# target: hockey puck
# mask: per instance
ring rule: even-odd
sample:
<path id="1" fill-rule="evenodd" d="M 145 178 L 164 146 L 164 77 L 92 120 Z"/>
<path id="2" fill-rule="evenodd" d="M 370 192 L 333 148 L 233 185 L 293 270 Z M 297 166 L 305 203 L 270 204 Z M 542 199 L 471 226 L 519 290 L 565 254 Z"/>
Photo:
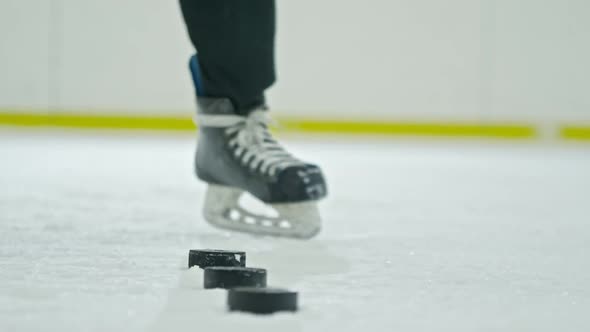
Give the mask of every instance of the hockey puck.
<path id="1" fill-rule="evenodd" d="M 246 267 L 246 253 L 242 251 L 209 250 L 190 250 L 189 252 L 188 267 L 198 266 L 203 269 L 207 267 L 218 266 L 225 266 Z"/>
<path id="2" fill-rule="evenodd" d="M 230 311 L 240 311 L 258 314 L 270 314 L 282 311 L 297 311 L 298 307 L 298 293 L 284 289 L 272 288 L 262 288 L 240 287 L 239 288 L 229 289 L 227 303 Z"/>
<path id="3" fill-rule="evenodd" d="M 267 274 L 265 269 L 240 267 L 206 267 L 204 273 L 204 288 L 208 289 L 217 288 L 223 288 L 228 289 L 236 287 L 266 287 Z"/>

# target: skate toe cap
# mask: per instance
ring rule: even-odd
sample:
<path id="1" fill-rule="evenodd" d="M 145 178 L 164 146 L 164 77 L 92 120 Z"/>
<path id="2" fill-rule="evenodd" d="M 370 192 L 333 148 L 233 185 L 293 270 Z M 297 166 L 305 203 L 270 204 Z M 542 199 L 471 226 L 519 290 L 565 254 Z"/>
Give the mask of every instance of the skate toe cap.
<path id="1" fill-rule="evenodd" d="M 326 184 L 321 170 L 318 166 L 310 165 L 290 167 L 285 169 L 278 175 L 277 188 L 280 192 L 279 196 L 283 197 L 285 201 L 291 202 L 298 201 L 317 200 L 326 196 L 327 192 Z"/>

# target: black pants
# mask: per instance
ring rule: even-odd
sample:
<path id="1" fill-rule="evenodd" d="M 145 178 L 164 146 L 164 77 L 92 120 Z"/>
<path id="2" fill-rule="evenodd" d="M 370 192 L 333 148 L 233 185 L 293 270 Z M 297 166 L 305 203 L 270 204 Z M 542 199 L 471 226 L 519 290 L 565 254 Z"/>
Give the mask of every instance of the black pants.
<path id="1" fill-rule="evenodd" d="M 202 84 L 206 95 L 212 97 L 226 97 L 230 99 L 238 111 L 243 114 L 255 107 L 264 103 L 264 90 L 271 86 L 275 80 L 274 47 L 275 25 L 275 0 L 179 0 L 190 38 L 197 51 L 203 81 Z"/>

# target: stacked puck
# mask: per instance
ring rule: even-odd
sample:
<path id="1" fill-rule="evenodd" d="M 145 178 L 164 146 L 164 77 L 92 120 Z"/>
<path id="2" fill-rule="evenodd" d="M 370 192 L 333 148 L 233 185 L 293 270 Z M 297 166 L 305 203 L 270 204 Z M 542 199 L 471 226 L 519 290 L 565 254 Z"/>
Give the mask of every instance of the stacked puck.
<path id="1" fill-rule="evenodd" d="M 261 314 L 269 314 L 281 311 L 297 311 L 297 292 L 276 288 L 267 288 L 267 269 L 260 268 L 246 267 L 246 253 L 242 251 L 212 250 L 189 250 L 189 268 L 196 266 L 204 270 L 204 289 L 220 288 L 228 290 L 227 303 L 230 311 L 240 311 Z"/>

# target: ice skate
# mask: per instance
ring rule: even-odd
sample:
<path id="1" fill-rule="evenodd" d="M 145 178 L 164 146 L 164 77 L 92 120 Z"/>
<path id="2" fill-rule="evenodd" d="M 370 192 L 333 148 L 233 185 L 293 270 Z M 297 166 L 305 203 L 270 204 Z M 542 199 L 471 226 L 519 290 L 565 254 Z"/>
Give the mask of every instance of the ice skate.
<path id="1" fill-rule="evenodd" d="M 195 119 L 200 131 L 196 156 L 196 175 L 208 184 L 204 205 L 204 217 L 211 225 L 225 229 L 263 235 L 303 238 L 311 238 L 319 232 L 321 227 L 321 220 L 317 205 L 317 201 L 326 196 L 326 186 L 320 167 L 300 161 L 285 150 L 270 136 L 267 125 L 267 113 L 262 105 L 245 116 L 238 115 L 229 99 L 204 97 L 200 94 L 198 61 L 193 57 L 190 64 L 197 92 L 198 113 Z M 244 193 L 249 193 L 272 209 L 273 215 L 256 213 L 240 205 L 240 198 Z"/>

